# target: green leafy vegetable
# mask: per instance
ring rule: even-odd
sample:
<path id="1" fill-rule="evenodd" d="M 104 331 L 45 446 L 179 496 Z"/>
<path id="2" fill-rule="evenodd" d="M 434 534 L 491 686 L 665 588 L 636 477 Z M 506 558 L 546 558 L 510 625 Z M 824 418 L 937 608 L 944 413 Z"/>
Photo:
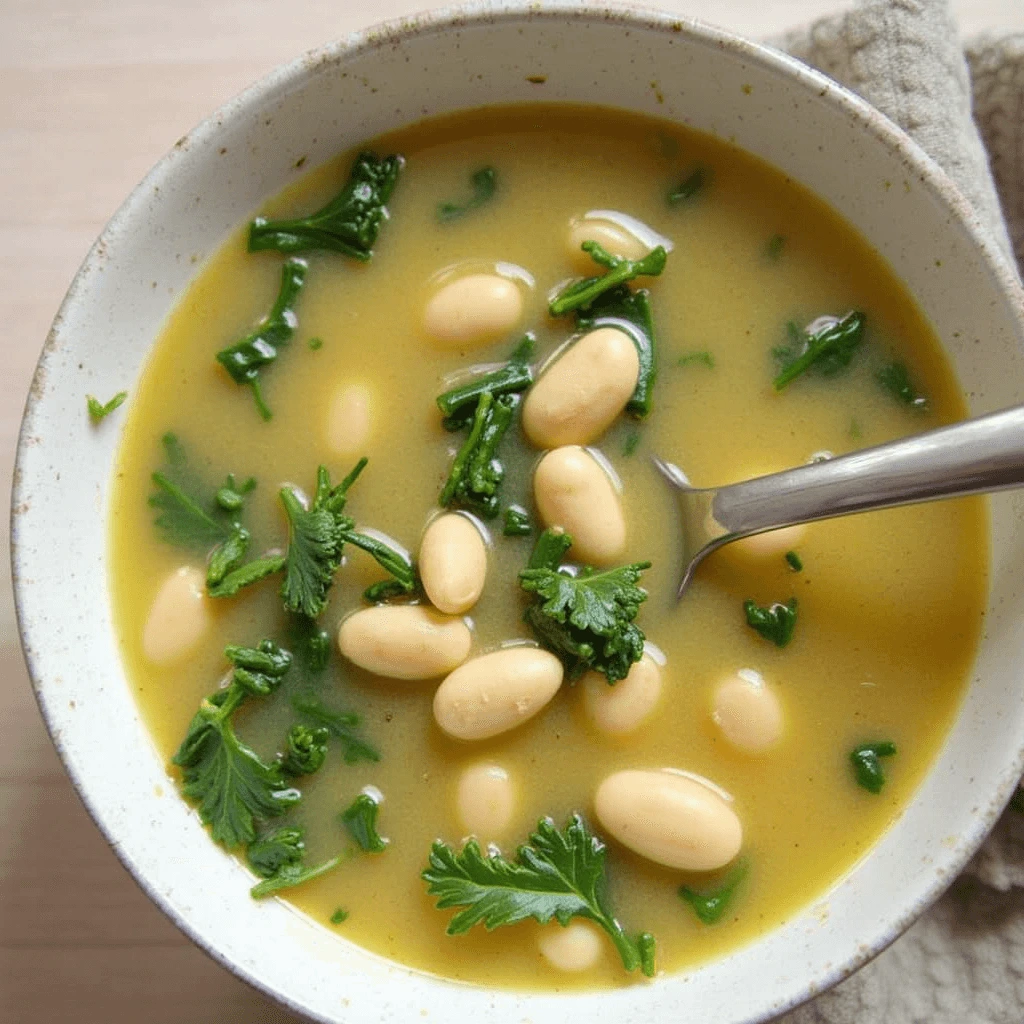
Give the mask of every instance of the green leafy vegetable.
<path id="1" fill-rule="evenodd" d="M 773 383 L 775 390 L 779 391 L 813 366 L 819 372 L 826 376 L 834 375 L 849 365 L 857 348 L 861 344 L 866 317 L 864 313 L 854 311 L 839 319 L 832 317 L 823 317 L 811 324 L 807 330 L 802 330 L 791 322 L 788 326 L 791 342 L 789 346 L 778 347 L 773 350 L 773 354 L 782 368 Z"/>
<path id="2" fill-rule="evenodd" d="M 225 483 L 215 494 L 215 502 L 222 509 L 228 512 L 237 513 L 243 508 L 246 497 L 257 487 L 257 480 L 251 476 L 243 484 L 238 485 L 233 474 L 229 474 Z"/>
<path id="3" fill-rule="evenodd" d="M 513 504 L 505 508 L 503 534 L 507 536 L 516 537 L 527 536 L 532 533 L 533 526 L 529 512 L 521 506 Z"/>
<path id="4" fill-rule="evenodd" d="M 560 832 L 550 819 L 543 819 L 511 862 L 498 853 L 486 857 L 475 840 L 468 841 L 459 854 L 442 841 L 435 841 L 422 876 L 439 909 L 463 908 L 451 918 L 446 932 L 450 935 L 463 935 L 480 922 L 487 930 L 531 919 L 547 925 L 554 917 L 564 927 L 574 917 L 593 921 L 610 936 L 628 972 L 641 968 L 646 976 L 654 975 L 654 939 L 647 932 L 636 938 L 627 935 L 613 913 L 607 899 L 605 871 L 606 846 L 591 833 L 580 815 L 574 815 Z"/>
<path id="5" fill-rule="evenodd" d="M 891 393 L 897 400 L 914 409 L 923 411 L 928 409 L 928 401 L 925 395 L 918 393 L 912 383 L 906 365 L 900 362 L 894 362 L 879 369 L 876 375 L 876 379 L 883 388 Z"/>
<path id="6" fill-rule="evenodd" d="M 286 610 L 315 618 L 324 610 L 328 593 L 341 560 L 345 539 L 356 523 L 343 513 L 348 491 L 369 460 L 362 458 L 339 485 L 332 487 L 329 472 L 325 466 L 318 467 L 317 484 L 313 499 L 307 508 L 291 486 L 282 488 L 280 495 L 289 523 L 289 542 L 285 565 L 285 578 L 281 592 Z"/>
<path id="7" fill-rule="evenodd" d="M 331 636 L 327 631 L 320 629 L 315 620 L 302 615 L 292 615 L 289 622 L 288 633 L 290 645 L 299 667 L 306 675 L 314 677 L 321 675 L 329 663 L 331 654 Z"/>
<path id="8" fill-rule="evenodd" d="M 636 387 L 626 407 L 627 412 L 640 419 L 649 415 L 657 372 L 657 348 L 648 290 L 642 289 L 633 292 L 625 284 L 604 293 L 592 302 L 586 312 L 577 312 L 577 328 L 582 331 L 589 331 L 601 326 L 614 326 L 628 334 L 636 346 L 640 365 Z"/>
<path id="9" fill-rule="evenodd" d="M 493 167 L 484 167 L 473 173 L 471 179 L 473 194 L 471 198 L 462 204 L 450 202 L 442 202 L 437 205 L 437 217 L 442 223 L 452 221 L 485 204 L 493 198 L 497 190 L 496 172 Z"/>
<path id="10" fill-rule="evenodd" d="M 320 877 L 339 866 L 342 860 L 341 856 L 336 856 L 321 864 L 311 868 L 303 868 L 300 863 L 283 867 L 274 875 L 253 887 L 249 892 L 253 899 L 262 899 L 282 890 L 295 887 Z"/>
<path id="11" fill-rule="evenodd" d="M 388 216 L 387 204 L 393 192 L 404 162 L 401 156 L 391 155 L 381 159 L 368 151 L 358 156 L 351 170 L 349 179 L 338 195 L 318 211 L 304 218 L 274 220 L 258 217 L 251 223 L 248 245 L 250 251 L 273 249 L 283 253 L 295 253 L 319 250 L 336 251 L 362 261 L 369 261 L 381 226 Z"/>
<path id="12" fill-rule="evenodd" d="M 641 439 L 641 435 L 638 430 L 634 429 L 627 433 L 623 444 L 622 453 L 625 456 L 632 456 L 636 451 L 639 446 Z"/>
<path id="13" fill-rule="evenodd" d="M 292 707 L 300 716 L 313 723 L 327 728 L 331 735 L 341 741 L 345 763 L 351 765 L 363 761 L 376 762 L 380 760 L 380 754 L 356 732 L 361 723 L 360 716 L 353 712 L 333 710 L 324 705 L 318 698 L 307 694 L 296 694 L 291 699 Z"/>
<path id="14" fill-rule="evenodd" d="M 544 531 L 528 568 L 519 573 L 520 587 L 537 597 L 528 607 L 524 617 L 540 643 L 563 661 L 570 679 L 579 678 L 588 668 L 602 672 L 611 685 L 626 677 L 631 666 L 642 658 L 645 636 L 633 622 L 647 593 L 636 585 L 642 573 L 652 563 L 641 562 L 601 571 L 584 565 L 574 575 L 564 568 L 550 568 L 550 560 L 559 547 L 571 542 L 571 536 Z M 533 567 L 533 560 L 543 557 L 549 564 L 543 567 Z"/>
<path id="15" fill-rule="evenodd" d="M 881 758 L 893 756 L 897 753 L 896 745 L 890 741 L 877 741 L 859 745 L 849 755 L 857 783 L 875 795 L 879 794 L 886 780 Z"/>
<path id="16" fill-rule="evenodd" d="M 803 562 L 799 555 L 794 551 L 787 551 L 784 556 L 786 561 L 792 570 L 796 572 L 802 571 L 803 567 Z"/>
<path id="17" fill-rule="evenodd" d="M 373 853 L 383 853 L 390 841 L 378 833 L 376 824 L 379 811 L 379 803 L 367 793 L 361 793 L 341 815 L 341 819 L 346 829 L 364 852 Z"/>
<path id="18" fill-rule="evenodd" d="M 691 200 L 701 192 L 707 183 L 709 175 L 705 167 L 697 167 L 690 174 L 679 186 L 670 192 L 667 198 L 670 205 L 675 205 Z"/>
<path id="19" fill-rule="evenodd" d="M 748 624 L 763 637 L 781 648 L 786 646 L 792 638 L 796 624 L 798 606 L 795 596 L 787 604 L 775 603 L 765 607 L 759 606 L 751 599 L 746 600 L 743 606 Z"/>
<path id="20" fill-rule="evenodd" d="M 342 923 L 349 918 L 349 912 L 340 907 L 339 906 L 332 914 L 330 918 L 330 922 L 335 925 Z"/>
<path id="21" fill-rule="evenodd" d="M 680 356 L 677 360 L 677 365 L 681 367 L 691 365 L 702 365 L 710 369 L 715 368 L 716 362 L 713 354 L 707 351 L 697 351 Z"/>
<path id="22" fill-rule="evenodd" d="M 313 727 L 297 724 L 292 726 L 286 738 L 286 750 L 281 760 L 282 770 L 289 776 L 297 777 L 314 774 L 322 767 L 326 757 L 330 732 L 325 726 Z"/>
<path id="23" fill-rule="evenodd" d="M 538 538 L 527 565 L 527 570 L 546 569 L 554 570 L 558 568 L 563 558 L 572 546 L 572 537 L 560 530 L 545 529 Z"/>
<path id="24" fill-rule="evenodd" d="M 280 348 L 290 342 L 297 325 L 294 305 L 304 283 L 307 265 L 303 259 L 290 259 L 283 264 L 279 293 L 269 313 L 252 332 L 234 344 L 217 353 L 216 358 L 236 383 L 251 387 L 257 409 L 264 420 L 269 420 L 273 415 L 263 399 L 260 377 L 261 371 L 277 359 Z"/>
<path id="25" fill-rule="evenodd" d="M 503 394 L 495 397 L 488 391 L 479 397 L 468 437 L 455 457 L 447 480 L 440 495 L 439 503 L 443 508 L 460 507 L 486 518 L 494 518 L 499 512 L 499 488 L 505 474 L 504 465 L 497 456 L 498 447 L 513 419 L 520 397 L 516 394 Z"/>
<path id="26" fill-rule="evenodd" d="M 776 261 L 781 257 L 786 241 L 786 237 L 780 234 L 774 234 L 768 241 L 765 246 L 765 257 L 770 261 Z"/>
<path id="27" fill-rule="evenodd" d="M 476 376 L 466 382 L 439 395 L 435 401 L 445 418 L 444 425 L 447 430 L 458 430 L 470 424 L 481 396 L 488 393 L 493 396 L 523 391 L 533 382 L 533 374 L 530 362 L 534 352 L 535 340 L 531 334 L 526 334 L 520 341 L 511 354 L 508 362 L 496 370 Z"/>
<path id="28" fill-rule="evenodd" d="M 345 532 L 344 539 L 348 542 L 370 554 L 380 566 L 390 574 L 390 578 L 371 585 L 363 594 L 366 601 L 375 602 L 412 593 L 417 588 L 417 574 L 411 559 L 407 552 L 389 544 L 384 540 L 370 534 L 350 530 Z"/>
<path id="29" fill-rule="evenodd" d="M 311 337 L 307 343 L 310 350 L 317 351 L 323 347 L 323 340 L 319 337 Z"/>
<path id="30" fill-rule="evenodd" d="M 305 852 L 304 833 L 300 827 L 284 826 L 264 837 L 255 840 L 247 847 L 247 859 L 253 870 L 263 878 L 269 878 L 278 873 L 281 869 L 299 864 L 303 858 Z"/>
<path id="31" fill-rule="evenodd" d="M 87 395 L 87 405 L 88 413 L 93 423 L 97 424 L 122 405 L 128 396 L 128 391 L 121 391 L 105 404 L 101 403 L 93 395 Z"/>
<path id="32" fill-rule="evenodd" d="M 229 848 L 252 842 L 255 837 L 255 823 L 281 814 L 299 800 L 300 794 L 287 786 L 279 764 L 263 762 L 235 733 L 231 716 L 248 696 L 267 696 L 277 688 L 291 663 L 290 653 L 265 639 L 257 648 L 227 647 L 224 654 L 235 666 L 229 685 L 203 700 L 173 761 L 183 770 L 185 795 L 197 802 L 201 819 L 211 827 L 213 838 Z"/>
<path id="33" fill-rule="evenodd" d="M 252 561 L 226 572 L 217 582 L 211 584 L 209 574 L 207 581 L 207 594 L 215 598 L 225 598 L 235 596 L 240 590 L 282 570 L 285 565 L 285 557 L 276 555 L 269 555 Z M 210 567 L 214 567 L 214 560 L 211 560 Z"/>
<path id="34" fill-rule="evenodd" d="M 748 873 L 749 866 L 745 859 L 740 859 L 717 887 L 712 890 L 697 891 L 686 885 L 680 887 L 679 896 L 691 906 L 699 919 L 706 925 L 712 925 L 719 921 L 731 903 L 737 889 Z"/>
<path id="35" fill-rule="evenodd" d="M 569 284 L 549 303 L 549 311 L 552 316 L 559 316 L 578 310 L 588 310 L 599 297 L 618 286 L 639 276 L 659 276 L 664 269 L 667 258 L 667 251 L 660 244 L 639 260 L 631 260 L 611 254 L 595 241 L 584 241 L 581 246 L 582 250 L 588 253 L 595 262 L 608 270 L 604 275 L 582 279 Z"/>

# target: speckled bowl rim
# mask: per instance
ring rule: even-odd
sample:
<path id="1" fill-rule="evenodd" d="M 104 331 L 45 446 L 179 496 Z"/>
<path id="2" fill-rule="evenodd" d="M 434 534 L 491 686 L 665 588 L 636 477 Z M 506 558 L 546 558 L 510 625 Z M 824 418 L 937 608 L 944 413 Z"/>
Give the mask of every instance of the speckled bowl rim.
<path id="1" fill-rule="evenodd" d="M 888 118 L 844 87 L 789 55 L 695 19 L 643 7 L 577 3 L 572 0 L 505 0 L 494 4 L 482 0 L 392 20 L 349 34 L 341 41 L 317 47 L 274 70 L 216 110 L 179 141 L 174 148 L 201 143 L 217 135 L 221 125 L 252 105 L 268 105 L 322 67 L 385 48 L 416 36 L 448 32 L 474 26 L 542 20 L 602 20 L 630 29 L 685 35 L 690 43 L 726 50 L 757 66 L 789 77 L 837 107 L 890 151 L 951 211 L 974 245 L 980 260 L 1017 312 L 1019 334 L 1024 337 L 1024 293 L 1018 276 L 988 232 L 981 218 L 935 161 Z M 58 721 L 43 696 L 48 681 L 42 678 L 27 640 L 34 630 L 22 607 L 21 581 L 24 575 L 18 510 L 24 498 L 22 471 L 34 425 L 36 399 L 49 372 L 58 326 L 76 303 L 102 259 L 108 237 L 116 232 L 137 195 L 150 188 L 173 155 L 173 150 L 159 160 L 111 218 L 76 273 L 45 342 L 32 383 L 19 436 L 12 497 L 11 554 L 16 612 L 31 683 L 50 736 L 86 809 L 135 881 L 175 924 L 216 962 L 293 1012 L 308 1018 L 310 1010 L 273 988 L 246 966 L 235 962 L 202 937 L 154 886 L 114 835 L 106 829 L 85 785 L 65 755 Z M 1024 768 L 1023 736 L 1015 757 L 1009 762 L 986 806 L 975 811 L 971 833 L 960 838 L 920 898 L 894 908 L 890 926 L 823 974 L 792 985 L 789 997 L 748 1018 L 751 1024 L 768 1021 L 818 995 L 856 971 L 901 935 L 948 887 L 982 843 L 1014 791 Z"/>

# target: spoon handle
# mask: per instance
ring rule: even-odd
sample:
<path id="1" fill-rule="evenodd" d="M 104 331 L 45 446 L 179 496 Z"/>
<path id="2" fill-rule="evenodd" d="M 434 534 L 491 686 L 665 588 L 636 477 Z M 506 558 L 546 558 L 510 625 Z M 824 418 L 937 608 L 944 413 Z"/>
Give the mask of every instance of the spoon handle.
<path id="1" fill-rule="evenodd" d="M 711 508 L 714 519 L 731 535 L 745 535 L 787 525 L 942 498 L 993 491 L 1024 485 L 1024 405 L 864 450 L 718 489 Z"/>

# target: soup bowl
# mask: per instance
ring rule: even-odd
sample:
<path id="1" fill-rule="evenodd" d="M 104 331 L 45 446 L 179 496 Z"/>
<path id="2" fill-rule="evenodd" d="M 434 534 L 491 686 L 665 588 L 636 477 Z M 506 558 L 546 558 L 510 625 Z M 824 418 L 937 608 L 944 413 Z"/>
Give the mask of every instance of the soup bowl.
<path id="1" fill-rule="evenodd" d="M 13 564 L 19 621 L 29 670 L 54 743 L 94 820 L 139 883 L 178 926 L 225 966 L 287 1006 L 316 1020 L 358 1022 L 442 1018 L 491 1024 L 572 1019 L 624 1024 L 682 1020 L 727 1024 L 765 1020 L 836 983 L 897 937 L 943 890 L 977 848 L 1013 790 L 1022 768 L 1024 623 L 1024 499 L 1004 493 L 991 501 L 991 577 L 986 627 L 963 705 L 939 756 L 912 800 L 873 848 L 816 903 L 757 940 L 697 969 L 610 991 L 557 994 L 500 990 L 445 981 L 383 959 L 322 928 L 282 902 L 250 900 L 247 872 L 208 838 L 193 809 L 180 799 L 138 713 L 119 654 L 107 586 L 107 504 L 118 439 L 117 420 L 87 430 L 83 396 L 131 390 L 166 317 L 202 262 L 246 216 L 309 167 L 380 132 L 432 115 L 487 104 L 569 101 L 600 104 L 666 118 L 720 137 L 766 160 L 825 199 L 862 233 L 908 285 L 942 341 L 975 415 L 1024 400 L 1022 295 L 1015 276 L 986 237 L 975 215 L 937 166 L 883 116 L 834 83 L 790 58 L 712 28 L 658 13 L 561 2 L 470 5 L 375 28 L 305 55 L 265 78 L 182 138 L 126 200 L 86 258 L 52 326 L 32 385 L 19 445 L 12 514 Z"/>

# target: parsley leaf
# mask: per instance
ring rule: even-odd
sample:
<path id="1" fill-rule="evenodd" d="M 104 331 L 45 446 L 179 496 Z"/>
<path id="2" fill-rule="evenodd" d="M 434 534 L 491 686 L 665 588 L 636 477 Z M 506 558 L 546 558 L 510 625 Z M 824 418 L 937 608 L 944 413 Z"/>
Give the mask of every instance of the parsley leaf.
<path id="1" fill-rule="evenodd" d="M 580 815 L 574 815 L 560 832 L 549 818 L 541 820 L 527 843 L 520 847 L 513 862 L 496 853 L 485 857 L 475 839 L 467 842 L 459 854 L 441 840 L 434 842 L 423 878 L 428 884 L 428 894 L 437 897 L 438 909 L 463 908 L 451 918 L 446 933 L 460 936 L 480 922 L 489 930 L 532 918 L 545 925 L 554 918 L 564 927 L 574 916 L 594 921 L 610 936 L 628 972 L 641 968 L 646 976 L 654 976 L 654 938 L 647 934 L 634 938 L 627 935 L 615 917 L 607 901 L 605 871 L 606 846 L 591 833 Z"/>
<path id="2" fill-rule="evenodd" d="M 439 203 L 437 209 L 437 219 L 443 223 L 452 221 L 485 204 L 493 198 L 497 189 L 496 172 L 493 167 L 483 167 L 472 174 L 471 181 L 473 192 L 472 198 L 461 204 L 448 201 Z"/>
<path id="3" fill-rule="evenodd" d="M 897 753 L 896 745 L 890 741 L 877 741 L 859 745 L 849 755 L 857 783 L 875 795 L 880 793 L 886 780 L 885 774 L 881 763 L 881 758 L 892 756 Z"/>
<path id="4" fill-rule="evenodd" d="M 748 874 L 749 866 L 745 859 L 740 859 L 717 887 L 712 890 L 697 891 L 686 885 L 681 886 L 678 892 L 680 897 L 691 906 L 699 919 L 706 925 L 712 925 L 719 921 L 731 903 L 737 889 Z"/>
<path id="5" fill-rule="evenodd" d="M 563 661 L 570 679 L 579 678 L 588 668 L 602 672 L 611 685 L 626 677 L 632 664 L 642 658 L 645 638 L 643 633 L 633 622 L 647 593 L 636 585 L 643 571 L 651 566 L 651 562 L 639 562 L 601 571 L 584 565 L 573 576 L 566 568 L 536 567 L 532 565 L 519 574 L 520 586 L 538 598 L 527 609 L 524 617 L 540 643 Z M 538 543 L 556 548 L 571 543 L 571 536 L 555 534 L 556 543 L 546 530 Z"/>
<path id="6" fill-rule="evenodd" d="M 362 761 L 376 762 L 380 760 L 380 754 L 356 733 L 361 721 L 360 716 L 353 712 L 332 710 L 326 706 L 316 697 L 306 694 L 297 694 L 291 697 L 292 708 L 302 717 L 313 723 L 326 727 L 332 736 L 340 740 L 343 748 L 343 758 L 346 764 L 352 765 Z"/>
<path id="7" fill-rule="evenodd" d="M 339 194 L 319 210 L 304 218 L 274 220 L 258 217 L 251 223 L 248 244 L 249 251 L 273 249 L 283 253 L 296 253 L 317 250 L 336 251 L 362 261 L 369 261 L 381 226 L 388 217 L 387 206 L 405 160 L 396 154 L 380 158 L 369 151 L 359 155 L 354 163 L 348 180 Z"/>
<path id="8" fill-rule="evenodd" d="M 340 856 L 336 856 L 312 868 L 304 868 L 299 864 L 288 865 L 281 868 L 277 873 L 254 886 L 249 892 L 253 899 L 262 899 L 282 890 L 295 887 L 320 877 L 339 866 L 343 860 Z"/>
<path id="9" fill-rule="evenodd" d="M 238 738 L 232 724 L 232 715 L 249 695 L 267 696 L 277 688 L 292 662 L 290 654 L 267 639 L 256 648 L 226 647 L 225 655 L 235 666 L 229 686 L 203 700 L 172 762 L 183 769 L 183 794 L 197 802 L 200 816 L 204 823 L 211 826 L 213 838 L 229 848 L 252 842 L 255 837 L 255 821 L 280 815 L 300 799 L 298 791 L 287 787 L 280 765 L 275 762 L 268 764 Z"/>
<path id="10" fill-rule="evenodd" d="M 253 870 L 263 878 L 270 878 L 283 868 L 297 864 L 302 860 L 305 851 L 304 832 L 300 827 L 284 826 L 269 834 L 250 843 L 247 849 L 247 859 Z"/>
<path id="11" fill-rule="evenodd" d="M 390 841 L 378 833 L 376 824 L 379 811 L 379 803 L 367 793 L 361 793 L 341 815 L 341 821 L 349 833 L 365 853 L 383 853 L 386 849 Z"/>
<path id="12" fill-rule="evenodd" d="M 271 420 L 272 414 L 263 398 L 260 379 L 260 371 L 277 359 L 280 347 L 289 343 L 297 326 L 297 319 L 294 310 L 295 303 L 304 283 L 307 265 L 303 259 L 290 259 L 283 264 L 279 293 L 270 311 L 252 332 L 234 344 L 217 352 L 216 358 L 236 383 L 251 387 L 257 409 L 264 420 Z"/>
<path id="13" fill-rule="evenodd" d="M 795 597 L 785 604 L 777 602 L 765 607 L 759 606 L 751 599 L 746 600 L 743 606 L 747 623 L 764 638 L 772 642 L 779 647 L 785 647 L 792 639 L 797 619 L 798 604 Z"/>
<path id="14" fill-rule="evenodd" d="M 578 310 L 588 310 L 598 297 L 619 286 L 640 276 L 659 276 L 665 267 L 667 256 L 665 248 L 659 245 L 639 260 L 631 260 L 611 254 L 595 241 L 584 241 L 581 246 L 582 250 L 588 253 L 595 262 L 609 271 L 603 275 L 578 280 L 565 287 L 549 304 L 549 311 L 552 316 L 559 316 Z"/>
<path id="15" fill-rule="evenodd" d="M 291 726 L 286 738 L 286 750 L 280 760 L 282 769 L 287 775 L 296 777 L 314 774 L 323 766 L 328 749 L 327 742 L 331 732 L 325 727 L 310 727 L 300 724 Z"/>
<path id="16" fill-rule="evenodd" d="M 93 423 L 97 424 L 118 408 L 128 398 L 128 391 L 122 391 L 115 395 L 110 401 L 105 404 L 101 403 L 93 395 L 87 395 L 87 405 L 88 413 Z"/>
<path id="17" fill-rule="evenodd" d="M 927 410 L 928 406 L 927 397 L 917 392 L 912 383 L 906 365 L 900 362 L 895 362 L 885 366 L 878 370 L 876 377 L 879 384 L 899 401 L 912 408 L 921 411 Z"/>
<path id="18" fill-rule="evenodd" d="M 285 577 L 281 592 L 286 610 L 315 619 L 324 609 L 328 592 L 341 562 L 342 550 L 347 533 L 355 526 L 354 520 L 343 514 L 348 490 L 358 477 L 368 460 L 363 458 L 339 485 L 332 487 L 328 470 L 323 465 L 318 468 L 317 484 L 313 499 L 307 509 L 291 486 L 282 488 L 280 495 L 289 523 L 289 542 L 285 565 Z"/>
<path id="19" fill-rule="evenodd" d="M 791 322 L 788 326 L 791 339 L 791 345 L 774 348 L 773 354 L 780 363 L 781 370 L 772 383 L 776 391 L 780 391 L 795 379 L 813 366 L 825 376 L 834 375 L 849 365 L 857 348 L 862 341 L 866 318 L 864 313 L 854 311 L 841 318 L 823 317 L 815 321 L 806 330 L 802 330 Z"/>

